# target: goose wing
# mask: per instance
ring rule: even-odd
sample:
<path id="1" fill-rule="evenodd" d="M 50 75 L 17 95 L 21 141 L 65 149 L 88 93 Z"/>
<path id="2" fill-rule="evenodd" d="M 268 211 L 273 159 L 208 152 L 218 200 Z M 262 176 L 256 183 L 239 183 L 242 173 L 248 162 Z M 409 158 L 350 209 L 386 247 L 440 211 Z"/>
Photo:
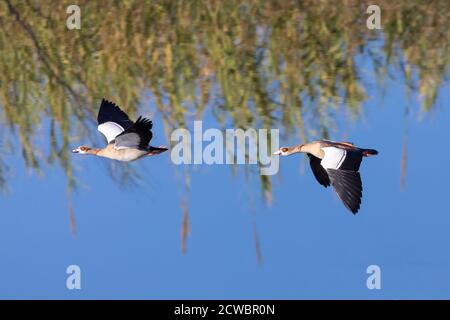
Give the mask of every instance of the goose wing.
<path id="1" fill-rule="evenodd" d="M 102 98 L 102 100 L 100 108 L 97 119 L 98 121 L 98 130 L 106 137 L 108 144 L 112 141 L 120 134 L 131 127 L 134 123 L 131 121 L 126 113 L 120 109 L 121 108 L 114 103 Z"/>
<path id="2" fill-rule="evenodd" d="M 146 118 L 139 117 L 135 123 L 127 129 L 115 137 L 115 149 L 125 149 L 129 148 L 138 149 L 147 149 L 150 141 L 152 138 L 152 134 L 151 130 L 152 126 L 152 121 Z"/>
<path id="3" fill-rule="evenodd" d="M 362 195 L 362 183 L 361 178 L 359 172 L 347 170 L 326 169 L 331 182 L 331 184 L 341 200 L 344 204 L 353 214 L 357 213 L 360 207 Z"/>
<path id="4" fill-rule="evenodd" d="M 324 167 L 322 167 L 321 163 L 321 159 L 318 158 L 313 155 L 308 153 L 310 164 L 312 171 L 316 179 L 319 183 L 325 187 L 328 187 L 330 184 L 330 180 L 327 172 Z"/>

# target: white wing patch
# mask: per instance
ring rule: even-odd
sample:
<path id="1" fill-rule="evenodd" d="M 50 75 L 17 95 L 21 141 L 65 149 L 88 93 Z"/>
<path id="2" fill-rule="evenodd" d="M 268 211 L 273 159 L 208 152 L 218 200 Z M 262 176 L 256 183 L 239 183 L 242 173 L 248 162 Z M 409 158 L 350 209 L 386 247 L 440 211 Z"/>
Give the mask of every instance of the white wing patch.
<path id="1" fill-rule="evenodd" d="M 109 143 L 115 139 L 118 135 L 124 131 L 124 128 L 118 124 L 114 122 L 109 121 L 101 124 L 98 126 L 98 130 L 106 137 L 108 143 Z"/>
<path id="2" fill-rule="evenodd" d="M 347 150 L 334 147 L 323 147 L 325 148 L 320 148 L 324 151 L 325 155 L 321 161 L 321 165 L 326 169 L 339 169 L 346 157 L 346 151 Z"/>

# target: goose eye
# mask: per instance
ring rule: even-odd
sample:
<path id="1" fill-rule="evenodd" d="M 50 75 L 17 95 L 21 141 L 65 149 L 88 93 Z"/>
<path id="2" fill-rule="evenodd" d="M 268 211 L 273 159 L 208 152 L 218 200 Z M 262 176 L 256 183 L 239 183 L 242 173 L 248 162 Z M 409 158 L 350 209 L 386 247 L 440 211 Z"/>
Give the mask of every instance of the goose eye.
<path id="1" fill-rule="evenodd" d="M 282 152 L 287 152 L 288 150 L 288 148 L 282 148 Z"/>

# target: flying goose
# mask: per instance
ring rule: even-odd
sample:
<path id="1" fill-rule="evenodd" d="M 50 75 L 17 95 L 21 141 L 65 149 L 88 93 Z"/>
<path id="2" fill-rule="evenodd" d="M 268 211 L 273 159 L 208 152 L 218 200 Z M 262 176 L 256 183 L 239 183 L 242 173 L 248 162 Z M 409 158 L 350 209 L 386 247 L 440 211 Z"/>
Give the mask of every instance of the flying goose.
<path id="1" fill-rule="evenodd" d="M 158 154 L 168 150 L 165 146 L 155 147 L 149 146 L 149 143 L 152 138 L 152 121 L 146 118 L 140 116 L 136 122 L 132 122 L 129 118 L 127 114 L 116 105 L 108 100 L 102 99 L 101 105 L 98 115 L 98 129 L 105 137 L 108 143 L 106 147 L 102 149 L 92 148 L 85 146 L 81 146 L 73 150 L 72 153 L 85 154 L 89 154 L 126 162 L 133 161 L 145 156 Z"/>
<path id="2" fill-rule="evenodd" d="M 351 142 L 338 142 L 326 140 L 321 140 L 290 147 L 283 147 L 277 150 L 273 155 L 290 155 L 296 153 L 306 153 L 309 158 L 311 168 L 314 175 L 317 180 L 322 186 L 327 187 L 331 184 L 343 203 L 353 214 L 357 213 L 360 207 L 362 195 L 362 184 L 360 174 L 358 171 L 363 157 L 367 157 L 377 155 L 378 151 L 371 149 L 366 149 L 355 147 Z"/>

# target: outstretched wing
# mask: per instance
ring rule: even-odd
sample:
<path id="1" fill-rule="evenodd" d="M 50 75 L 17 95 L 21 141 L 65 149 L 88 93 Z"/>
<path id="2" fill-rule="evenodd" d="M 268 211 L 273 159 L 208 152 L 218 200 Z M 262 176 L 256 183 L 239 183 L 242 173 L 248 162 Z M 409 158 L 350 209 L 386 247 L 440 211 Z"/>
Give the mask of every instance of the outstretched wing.
<path id="1" fill-rule="evenodd" d="M 344 170 L 326 169 L 331 182 L 331 184 L 341 200 L 344 204 L 353 214 L 357 213 L 360 207 L 362 195 L 362 184 L 360 174 L 359 172 Z"/>
<path id="2" fill-rule="evenodd" d="M 311 154 L 307 153 L 308 156 L 310 161 L 310 165 L 313 173 L 316 179 L 319 183 L 325 187 L 328 187 L 330 184 L 330 180 L 327 172 L 324 167 L 322 167 L 321 163 L 321 159 L 318 158 Z"/>
<path id="3" fill-rule="evenodd" d="M 129 148 L 140 149 L 147 149 L 150 141 L 152 138 L 152 134 L 151 130 L 152 126 L 152 121 L 146 118 L 139 117 L 135 123 L 130 127 L 118 135 L 115 139 L 115 149 L 125 149 Z"/>
<path id="4" fill-rule="evenodd" d="M 106 138 L 109 143 L 114 140 L 117 136 L 132 126 L 133 122 L 129 119 L 128 115 L 124 112 L 115 104 L 103 98 L 102 100 L 97 120 L 98 120 L 98 129 Z"/>

